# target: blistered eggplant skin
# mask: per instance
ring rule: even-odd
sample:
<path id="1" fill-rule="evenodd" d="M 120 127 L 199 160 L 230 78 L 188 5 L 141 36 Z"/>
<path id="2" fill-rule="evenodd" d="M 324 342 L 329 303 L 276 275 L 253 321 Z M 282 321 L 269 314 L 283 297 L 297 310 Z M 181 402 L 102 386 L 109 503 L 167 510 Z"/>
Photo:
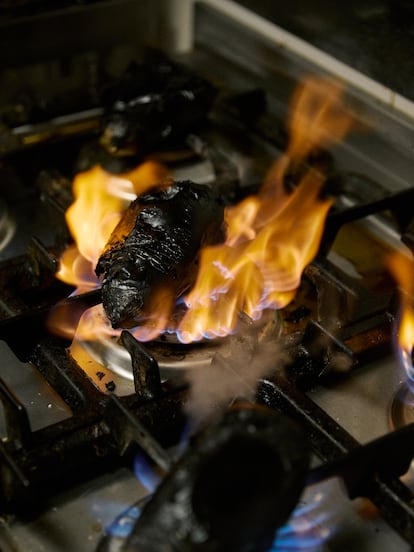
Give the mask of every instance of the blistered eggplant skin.
<path id="1" fill-rule="evenodd" d="M 103 100 L 105 107 L 102 123 L 101 143 L 113 154 L 119 155 L 126 154 L 144 156 L 149 152 L 168 146 L 180 144 L 187 134 L 194 131 L 205 122 L 216 95 L 216 89 L 207 81 L 182 65 L 175 63 L 163 56 L 158 56 L 156 60 L 152 56 L 142 65 L 131 64 L 122 76 L 109 86 L 104 95 Z"/>
<path id="2" fill-rule="evenodd" d="M 224 208 L 218 201 L 214 193 L 207 187 L 187 181 L 170 183 L 165 187 L 159 188 L 141 196 L 131 203 L 120 222 L 114 230 L 98 262 L 96 269 L 97 275 L 102 278 L 102 295 L 103 307 L 113 327 L 128 326 L 138 320 L 149 300 L 152 292 L 161 286 L 167 288 L 174 296 L 178 297 L 193 284 L 197 273 L 197 265 L 200 249 L 204 246 L 221 242 L 224 238 Z"/>

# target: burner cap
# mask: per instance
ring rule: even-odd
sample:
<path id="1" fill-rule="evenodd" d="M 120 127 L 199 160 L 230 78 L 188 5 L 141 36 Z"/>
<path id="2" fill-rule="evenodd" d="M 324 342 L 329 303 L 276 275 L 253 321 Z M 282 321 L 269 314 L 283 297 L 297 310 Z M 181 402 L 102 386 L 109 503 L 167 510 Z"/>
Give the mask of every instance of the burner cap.
<path id="1" fill-rule="evenodd" d="M 158 364 L 163 378 L 167 379 L 178 371 L 200 368 L 209 365 L 214 355 L 219 351 L 224 357 L 228 353 L 237 334 L 215 339 L 188 344 L 181 344 L 168 335 L 162 335 L 155 341 L 144 343 L 145 348 L 154 357 Z M 95 360 L 114 373 L 126 379 L 133 380 L 130 353 L 119 343 L 119 337 L 111 337 L 103 333 L 96 340 L 79 341 L 79 345 Z M 254 322 L 248 319 L 259 339 L 276 338 L 280 336 L 282 329 L 281 319 L 278 311 L 270 310 L 264 312 L 260 320 Z M 246 324 L 242 317 L 239 330 L 241 338 L 246 328 Z"/>

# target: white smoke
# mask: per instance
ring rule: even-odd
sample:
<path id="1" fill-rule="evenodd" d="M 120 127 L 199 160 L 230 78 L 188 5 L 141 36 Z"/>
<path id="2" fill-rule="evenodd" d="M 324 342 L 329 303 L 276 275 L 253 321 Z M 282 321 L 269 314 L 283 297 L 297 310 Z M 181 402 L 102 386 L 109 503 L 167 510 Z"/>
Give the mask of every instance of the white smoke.
<path id="1" fill-rule="evenodd" d="M 190 418 L 194 430 L 221 413 L 236 399 L 240 398 L 249 400 L 254 398 L 259 380 L 283 368 L 288 362 L 289 358 L 286 349 L 286 345 L 272 335 L 272 339 L 261 336 L 255 324 L 249 319 L 245 319 L 237 334 L 227 338 L 222 353 L 218 352 L 213 358 L 210 366 L 187 371 L 186 378 L 190 385 L 190 390 L 186 410 Z"/>

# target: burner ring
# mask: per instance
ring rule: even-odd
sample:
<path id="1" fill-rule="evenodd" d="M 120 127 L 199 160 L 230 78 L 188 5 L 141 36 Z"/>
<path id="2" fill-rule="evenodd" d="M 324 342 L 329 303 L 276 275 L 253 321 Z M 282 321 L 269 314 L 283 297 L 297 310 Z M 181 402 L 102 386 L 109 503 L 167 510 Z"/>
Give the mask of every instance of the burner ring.
<path id="1" fill-rule="evenodd" d="M 229 352 L 232 345 L 237 337 L 237 333 L 225 337 L 188 344 L 174 343 L 168 336 L 164 339 L 160 339 L 142 344 L 155 359 L 159 366 L 162 378 L 167 379 L 179 371 L 201 368 L 210 365 L 213 356 L 219 351 L 224 356 Z M 132 381 L 133 377 L 130 353 L 119 343 L 119 337 L 112 337 L 102 334 L 99 340 L 79 340 L 78 344 L 96 361 L 117 375 Z M 283 328 L 279 311 L 269 310 L 264 313 L 260 320 L 250 322 L 259 341 L 279 338 Z"/>
<path id="2" fill-rule="evenodd" d="M 0 198 L 0 251 L 6 248 L 6 247 L 14 235 L 16 229 L 16 225 L 14 221 L 11 217 L 5 201 Z"/>
<path id="3" fill-rule="evenodd" d="M 414 394 L 408 383 L 402 383 L 399 387 L 391 403 L 389 413 L 389 422 L 392 429 L 397 429 L 414 422 Z"/>

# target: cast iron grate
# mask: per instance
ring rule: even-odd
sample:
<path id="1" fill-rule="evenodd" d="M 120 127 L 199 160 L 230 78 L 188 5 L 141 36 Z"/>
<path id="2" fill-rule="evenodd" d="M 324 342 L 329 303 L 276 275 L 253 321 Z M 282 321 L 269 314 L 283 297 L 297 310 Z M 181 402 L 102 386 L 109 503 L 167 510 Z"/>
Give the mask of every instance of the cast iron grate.
<path id="1" fill-rule="evenodd" d="M 35 501 L 44 506 L 47 497 L 94 474 L 121 465 L 131 465 L 131 455 L 140 447 L 164 470 L 168 472 L 173 462 L 167 449 L 179 441 L 185 420 L 182 407 L 187 397 L 187 387 L 179 381 L 161 384 L 157 363 L 129 333 L 123 333 L 122 342 L 131 355 L 134 379 L 135 393 L 120 398 L 109 388 L 107 393 L 98 390 L 70 354 L 66 341 L 48 334 L 45 325 L 50 309 L 67 295 L 67 288 L 51 281 L 57 265 L 55 253 L 34 238 L 28 254 L 0 264 L 1 304 L 0 336 L 20 360 L 32 363 L 73 412 L 69 418 L 35 431 L 31 430 L 27 411 L 13 391 L 1 381 L 0 396 L 5 415 L 7 438 L 0 443 L 0 469 L 1 509 L 5 512 L 13 511 L 22 512 Z M 308 436 L 313 450 L 322 461 L 321 467 L 308 473 L 308 481 L 313 482 L 332 475 L 341 475 L 345 480 L 350 496 L 367 496 L 377 505 L 386 520 L 409 542 L 414 541 L 414 495 L 398 478 L 405 472 L 414 454 L 413 424 L 398 430 L 375 442 L 362 446 L 306 395 L 304 389 L 311 387 L 331 373 L 331 360 L 338 351 L 347 356 L 352 366 L 374 359 L 390 346 L 391 329 L 394 313 L 393 293 L 382 294 L 381 300 L 333 265 L 326 256 L 337 233 L 344 224 L 386 211 L 391 213 L 401 229 L 402 239 L 410 244 L 412 221 L 406 207 L 414 200 L 414 188 L 332 211 L 329 217 L 319 256 L 306 271 L 303 281 L 311 288 L 312 307 L 296 304 L 282 315 L 291 326 L 293 338 L 288 341 L 293 361 L 286 372 L 258 383 L 257 403 L 262 403 L 295 420 Z M 346 312 L 339 333 L 333 333 L 325 323 L 321 305 L 327 293 L 334 297 L 339 311 Z M 214 156 L 224 175 L 234 174 L 233 169 L 201 139 L 192 136 L 193 147 Z M 65 300 L 87 307 L 99 302 L 99 291 Z M 354 184 L 355 175 L 338 175 L 344 189 Z M 342 307 L 357 304 L 355 311 Z"/>

